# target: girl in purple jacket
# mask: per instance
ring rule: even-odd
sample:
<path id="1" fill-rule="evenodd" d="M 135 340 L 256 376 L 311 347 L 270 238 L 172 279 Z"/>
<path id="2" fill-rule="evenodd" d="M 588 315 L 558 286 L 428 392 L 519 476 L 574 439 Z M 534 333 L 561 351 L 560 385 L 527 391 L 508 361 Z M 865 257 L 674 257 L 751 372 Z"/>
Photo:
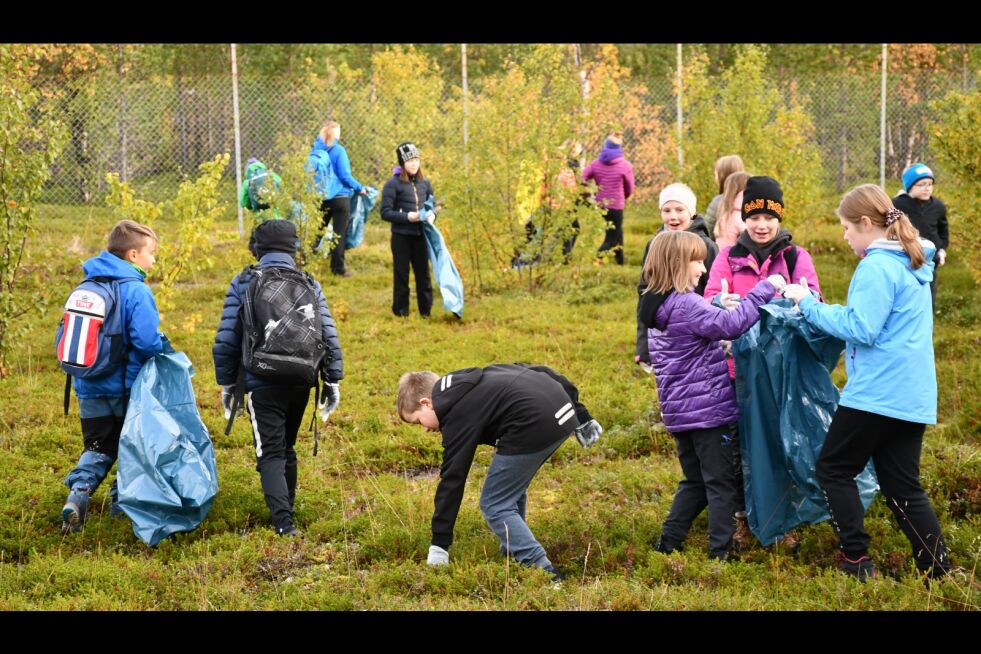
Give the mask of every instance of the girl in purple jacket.
<path id="1" fill-rule="evenodd" d="M 643 273 L 648 284 L 638 303 L 638 318 L 647 326 L 650 357 L 657 385 L 663 420 L 667 429 L 676 439 L 679 458 L 685 479 L 680 483 L 660 537 L 653 548 L 665 554 L 680 550 L 693 521 L 707 505 L 709 512 L 709 539 L 710 557 L 725 561 L 731 553 L 736 526 L 734 515 L 738 507 L 737 455 L 739 446 L 736 428 L 739 412 L 720 340 L 733 340 L 751 328 L 759 318 L 759 308 L 787 283 L 781 275 L 774 275 L 758 283 L 735 310 L 726 310 L 710 305 L 693 291 L 705 269 L 706 245 L 697 235 L 682 231 L 665 231 L 656 236 L 645 261 Z"/>

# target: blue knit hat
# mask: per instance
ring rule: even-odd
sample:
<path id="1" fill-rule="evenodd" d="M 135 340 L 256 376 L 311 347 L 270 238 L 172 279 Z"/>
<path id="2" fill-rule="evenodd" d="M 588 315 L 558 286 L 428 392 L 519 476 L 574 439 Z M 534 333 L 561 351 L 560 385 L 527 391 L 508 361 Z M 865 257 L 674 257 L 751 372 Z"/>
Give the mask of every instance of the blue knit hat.
<path id="1" fill-rule="evenodd" d="M 914 163 L 902 173 L 902 182 L 905 190 L 908 192 L 913 185 L 920 180 L 926 178 L 935 179 L 934 175 L 931 169 L 924 164 L 918 163 Z"/>

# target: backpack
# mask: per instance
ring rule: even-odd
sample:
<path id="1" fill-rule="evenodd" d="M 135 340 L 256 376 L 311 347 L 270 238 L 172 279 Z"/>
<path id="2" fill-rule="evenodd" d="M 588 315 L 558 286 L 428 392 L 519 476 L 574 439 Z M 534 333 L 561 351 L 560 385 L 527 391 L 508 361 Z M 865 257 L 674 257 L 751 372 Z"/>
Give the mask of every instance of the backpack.
<path id="1" fill-rule="evenodd" d="M 244 375 L 248 372 L 259 378 L 284 385 L 316 387 L 319 395 L 318 376 L 325 364 L 328 353 L 322 331 L 319 302 L 313 277 L 308 273 L 289 268 L 248 266 L 240 275 L 251 273 L 252 277 L 240 310 L 243 330 L 242 364 L 239 369 L 233 408 L 225 433 L 229 433 L 237 409 L 244 400 Z"/>
<path id="2" fill-rule="evenodd" d="M 247 182 L 247 187 L 249 202 L 249 209 L 253 211 L 259 211 L 267 209 L 271 206 L 269 200 L 274 198 L 277 193 L 280 189 L 280 184 L 268 169 L 260 169 L 250 176 Z"/>
<path id="3" fill-rule="evenodd" d="M 313 175 L 315 189 L 322 198 L 328 198 L 329 188 L 334 176 L 332 164 L 327 150 L 321 149 L 313 149 L 309 155 L 305 169 Z"/>
<path id="4" fill-rule="evenodd" d="M 125 398 L 125 379 L 129 345 L 126 341 L 122 305 L 119 286 L 123 283 L 140 280 L 136 277 L 116 279 L 104 277 L 93 277 L 83 281 L 71 292 L 65 304 L 65 312 L 56 331 L 56 355 L 66 375 L 64 410 L 67 416 L 72 378 L 95 379 L 105 377 L 120 367 L 122 376 L 121 391 Z"/>
<path id="5" fill-rule="evenodd" d="M 792 246 L 784 251 L 784 259 L 787 266 L 789 279 L 786 281 L 789 283 L 794 283 L 793 277 L 798 255 L 797 247 L 794 245 L 790 245 Z"/>

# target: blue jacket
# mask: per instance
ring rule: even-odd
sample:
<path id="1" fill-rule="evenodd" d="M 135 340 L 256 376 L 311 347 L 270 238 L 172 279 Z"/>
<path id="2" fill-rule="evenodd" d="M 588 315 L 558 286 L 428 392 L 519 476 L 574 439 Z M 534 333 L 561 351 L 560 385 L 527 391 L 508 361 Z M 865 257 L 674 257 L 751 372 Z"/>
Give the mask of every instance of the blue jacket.
<path id="1" fill-rule="evenodd" d="M 328 186 L 326 199 L 330 200 L 336 197 L 349 197 L 362 190 L 362 184 L 353 177 L 350 162 L 345 149 L 337 140 L 330 147 L 318 136 L 315 140 L 310 153 L 319 150 L 327 150 L 333 170 L 333 175 Z"/>
<path id="2" fill-rule="evenodd" d="M 217 383 L 221 385 L 232 385 L 237 382 L 242 356 L 242 325 L 240 309 L 252 278 L 250 273 L 236 275 L 232 280 L 226 296 L 213 348 L 213 356 Z M 340 381 L 343 377 L 343 361 L 335 323 L 328 308 L 320 285 L 315 280 L 315 286 L 320 308 L 323 334 L 328 351 L 327 378 L 332 382 Z M 276 267 L 296 268 L 294 260 L 290 255 L 278 252 L 271 252 L 264 255 L 259 261 L 259 268 Z M 276 385 L 246 373 L 245 383 L 247 392 Z"/>
<path id="3" fill-rule="evenodd" d="M 910 260 L 898 242 L 878 239 L 867 248 L 865 258 L 858 264 L 849 287 L 846 306 L 823 304 L 811 297 L 804 297 L 799 305 L 805 319 L 820 330 L 846 341 L 845 362 L 848 379 L 840 399 L 840 405 L 906 421 L 925 424 L 936 424 L 937 390 L 933 343 L 933 319 L 930 283 L 933 278 L 933 260 L 935 249 L 930 242 L 921 239 L 928 262 L 915 271 L 910 266 Z"/>
<path id="4" fill-rule="evenodd" d="M 151 288 L 144 281 L 132 281 L 119 284 L 119 291 L 123 312 L 123 320 L 126 336 L 126 344 L 131 348 L 127 365 L 125 385 L 127 389 L 131 388 L 136 377 L 146 360 L 163 351 L 162 336 L 158 330 L 160 319 Z M 130 263 L 107 251 L 103 251 L 97 256 L 89 259 L 82 266 L 86 278 L 105 277 L 114 279 L 131 278 L 145 279 L 145 275 Z M 125 392 L 121 388 L 121 374 L 118 368 L 114 372 L 98 379 L 72 378 L 75 392 L 78 398 L 110 397 L 123 397 Z"/>

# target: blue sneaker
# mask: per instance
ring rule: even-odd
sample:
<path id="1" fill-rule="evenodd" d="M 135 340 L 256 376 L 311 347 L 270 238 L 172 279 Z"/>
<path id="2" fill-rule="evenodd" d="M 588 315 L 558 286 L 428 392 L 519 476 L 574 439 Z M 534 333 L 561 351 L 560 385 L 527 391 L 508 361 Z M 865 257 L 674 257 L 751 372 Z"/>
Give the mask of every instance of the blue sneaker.
<path id="1" fill-rule="evenodd" d="M 89 491 L 86 489 L 77 489 L 71 491 L 61 512 L 62 520 L 62 533 L 77 532 L 81 530 L 86 516 L 87 506 L 89 499 Z"/>

